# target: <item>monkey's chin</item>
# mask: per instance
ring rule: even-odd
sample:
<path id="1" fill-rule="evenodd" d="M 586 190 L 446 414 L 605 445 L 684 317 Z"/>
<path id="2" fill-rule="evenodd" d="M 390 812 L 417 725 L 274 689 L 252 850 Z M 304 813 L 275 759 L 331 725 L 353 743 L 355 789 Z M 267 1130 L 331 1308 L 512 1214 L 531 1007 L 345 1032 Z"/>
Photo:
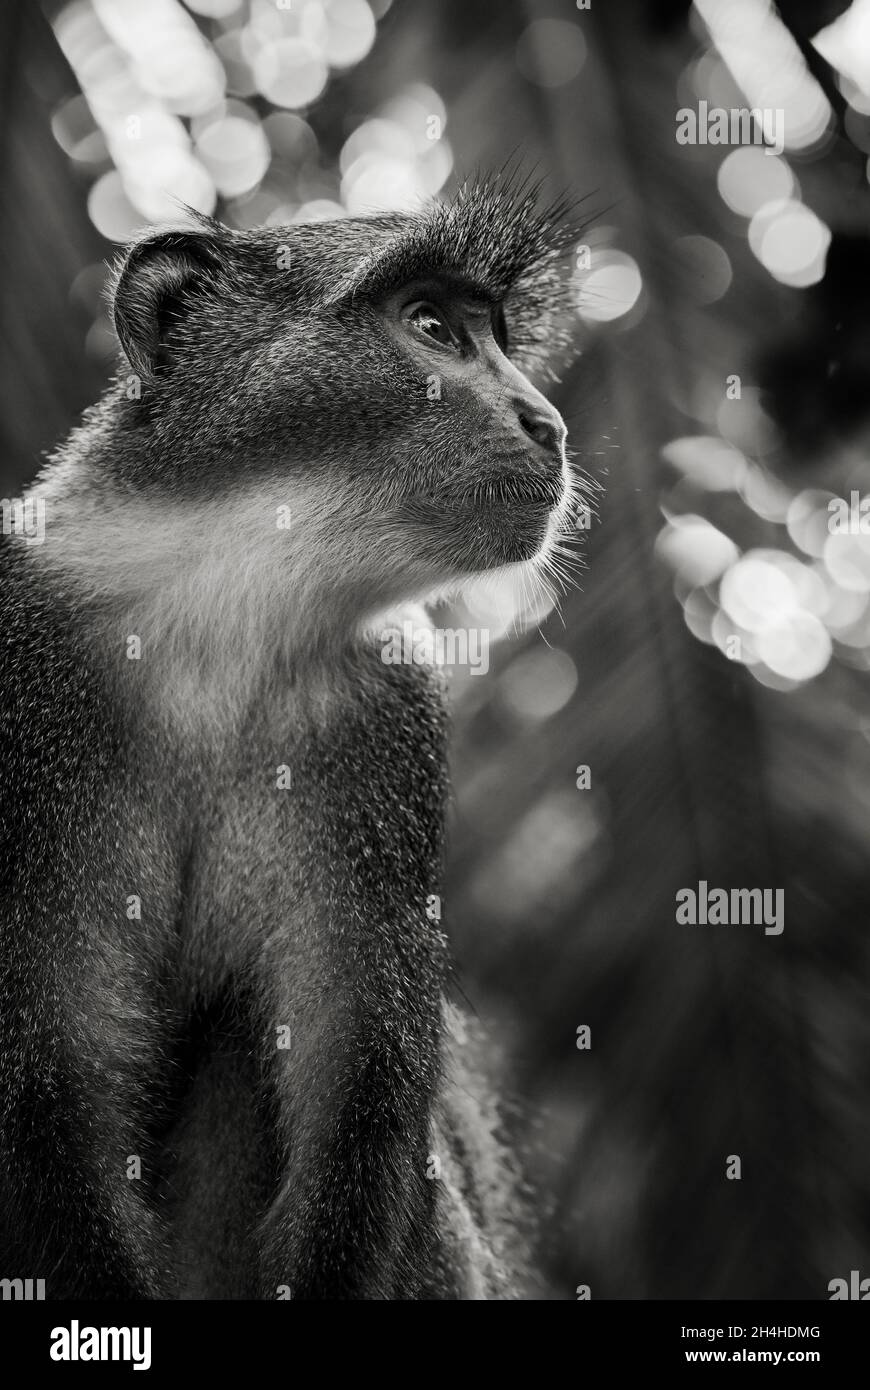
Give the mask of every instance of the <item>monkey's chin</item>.
<path id="1" fill-rule="evenodd" d="M 550 544 L 555 509 L 544 503 L 513 503 L 507 504 L 489 504 L 475 508 L 473 512 L 455 532 L 455 543 L 467 553 L 463 557 L 463 568 L 478 573 L 511 565 L 529 563 L 537 559 Z"/>

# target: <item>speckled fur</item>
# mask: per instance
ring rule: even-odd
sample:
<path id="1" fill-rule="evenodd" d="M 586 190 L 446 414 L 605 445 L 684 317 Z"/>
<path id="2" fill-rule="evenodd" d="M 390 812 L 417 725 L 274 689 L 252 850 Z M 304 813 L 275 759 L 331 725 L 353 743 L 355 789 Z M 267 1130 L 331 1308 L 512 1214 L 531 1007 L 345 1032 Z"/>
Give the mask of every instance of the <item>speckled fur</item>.
<path id="1" fill-rule="evenodd" d="M 418 376 L 378 328 L 376 295 L 425 266 L 468 274 L 505 299 L 517 361 L 534 365 L 559 336 L 558 230 L 524 195 L 479 186 L 431 213 L 234 233 L 207 221 L 136 244 L 118 267 L 114 318 L 129 363 L 35 484 L 47 504 L 47 543 L 34 548 L 11 536 L 0 549 L 2 704 L 0 708 L 0 1275 L 45 1278 L 48 1297 L 495 1298 L 515 1296 L 522 1284 L 510 1266 L 511 1195 L 506 1165 L 467 1078 L 457 1083 L 442 1046 L 447 940 L 424 909 L 440 888 L 446 785 L 446 720 L 438 676 L 420 667 L 384 665 L 365 627 L 371 614 L 513 557 L 516 538 L 456 519 L 466 498 L 514 460 L 506 423 L 460 390 L 433 410 Z M 141 637 L 142 660 L 126 659 L 128 635 Z M 275 526 L 281 505 L 293 508 L 290 533 Z M 126 917 L 128 895 L 141 897 L 141 921 Z M 278 767 L 291 769 L 290 789 L 276 788 Z M 290 1049 L 275 1047 L 279 1027 L 290 1027 Z M 141 1158 L 142 1178 L 127 1178 L 130 1156 Z M 426 1177 L 432 1154 L 442 1161 L 442 1178 Z"/>

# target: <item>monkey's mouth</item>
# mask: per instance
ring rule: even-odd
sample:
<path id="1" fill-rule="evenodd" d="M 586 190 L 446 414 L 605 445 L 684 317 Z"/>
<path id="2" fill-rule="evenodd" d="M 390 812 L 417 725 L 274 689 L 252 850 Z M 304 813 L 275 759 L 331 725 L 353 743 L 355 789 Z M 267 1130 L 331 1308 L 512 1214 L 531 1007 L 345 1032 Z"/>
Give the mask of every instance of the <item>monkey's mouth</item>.
<path id="1" fill-rule="evenodd" d="M 552 510 L 559 506 L 564 496 L 565 486 L 561 474 L 537 475 L 532 474 L 508 475 L 495 479 L 488 480 L 477 489 L 475 499 L 479 504 L 496 506 L 500 508 L 513 506 L 532 507 L 537 510 L 543 509 Z"/>

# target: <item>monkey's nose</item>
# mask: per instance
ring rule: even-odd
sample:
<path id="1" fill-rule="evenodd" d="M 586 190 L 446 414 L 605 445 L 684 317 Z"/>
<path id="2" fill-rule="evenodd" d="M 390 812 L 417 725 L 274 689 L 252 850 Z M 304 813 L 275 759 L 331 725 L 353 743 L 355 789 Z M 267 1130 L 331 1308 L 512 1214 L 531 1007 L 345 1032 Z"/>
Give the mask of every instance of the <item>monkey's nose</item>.
<path id="1" fill-rule="evenodd" d="M 561 455 L 567 431 L 560 415 L 554 410 L 544 410 L 519 403 L 517 410 L 520 425 L 524 432 L 541 448 L 552 454 Z"/>

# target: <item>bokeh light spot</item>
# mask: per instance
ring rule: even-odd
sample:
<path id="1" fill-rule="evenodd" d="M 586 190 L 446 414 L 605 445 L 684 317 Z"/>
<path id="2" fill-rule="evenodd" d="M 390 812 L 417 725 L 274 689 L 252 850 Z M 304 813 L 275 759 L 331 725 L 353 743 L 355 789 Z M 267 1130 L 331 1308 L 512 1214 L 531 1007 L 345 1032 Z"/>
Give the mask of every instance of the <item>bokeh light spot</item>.
<path id="1" fill-rule="evenodd" d="M 520 721 L 535 722 L 548 718 L 566 705 L 576 690 L 578 679 L 576 666 L 567 652 L 552 647 L 536 647 L 513 660 L 503 673 L 499 681 L 497 697 L 501 705 Z"/>
<path id="2" fill-rule="evenodd" d="M 771 671 L 789 680 L 802 682 L 811 679 L 821 673 L 829 663 L 832 653 L 831 638 L 822 622 L 810 612 L 790 613 L 785 621 L 762 631 L 757 636 L 757 651 L 760 658 Z"/>
<path id="3" fill-rule="evenodd" d="M 676 239 L 674 253 L 683 291 L 690 300 L 698 305 L 708 305 L 722 298 L 729 288 L 732 280 L 731 263 L 724 249 L 712 239 L 699 235 L 690 235 Z"/>
<path id="4" fill-rule="evenodd" d="M 310 105 L 321 95 L 328 81 L 328 68 L 320 52 L 307 38 L 287 37 L 261 46 L 254 59 L 253 68 L 258 87 L 262 94 L 275 105 L 287 108 L 300 108 Z"/>
<path id="5" fill-rule="evenodd" d="M 750 245 L 755 255 L 775 279 L 792 287 L 803 288 L 819 282 L 824 277 L 827 252 L 831 239 L 831 231 L 811 210 L 792 198 L 767 203 L 753 216 L 748 233 Z"/>
<path id="6" fill-rule="evenodd" d="M 677 468 L 695 485 L 709 491 L 726 491 L 735 490 L 741 482 L 746 466 L 746 461 L 741 451 L 726 441 L 716 437 L 700 435 L 682 437 L 670 442 L 662 448 L 662 457 L 673 466 Z"/>
<path id="7" fill-rule="evenodd" d="M 212 123 L 201 132 L 197 141 L 196 149 L 204 165 L 211 175 L 219 192 L 225 197 L 237 197 L 255 187 L 263 177 L 269 165 L 271 154 L 269 143 L 258 120 L 247 120 L 234 114 Z"/>
<path id="8" fill-rule="evenodd" d="M 828 505 L 834 494 L 816 489 L 804 489 L 794 497 L 787 510 L 786 526 L 793 543 L 807 554 L 817 558 L 822 556 L 830 533 Z"/>
<path id="9" fill-rule="evenodd" d="M 657 555 L 665 561 L 684 585 L 695 588 L 710 584 L 739 559 L 739 552 L 735 543 L 704 518 L 696 515 L 684 515 L 671 521 L 658 535 L 655 547 Z"/>
<path id="10" fill-rule="evenodd" d="M 730 568 L 723 578 L 720 588 L 720 603 L 736 624 L 750 632 L 758 632 L 779 624 L 785 617 L 799 610 L 799 597 L 795 586 L 782 565 L 756 552 L 750 552 Z"/>
<path id="11" fill-rule="evenodd" d="M 599 252 L 593 250 L 590 270 L 580 279 L 577 295 L 578 312 L 584 321 L 595 323 L 610 322 L 628 313 L 638 301 L 643 287 L 641 272 L 635 260 L 621 251 L 607 249 Z"/>
<path id="12" fill-rule="evenodd" d="M 144 218 L 128 199 L 119 171 L 112 169 L 98 178 L 89 191 L 87 203 L 89 217 L 98 232 L 108 240 L 119 243 L 129 241 L 143 225 Z"/>
<path id="13" fill-rule="evenodd" d="M 719 193 L 729 208 L 746 218 L 750 218 L 768 202 L 789 199 L 796 193 L 794 176 L 786 161 L 759 148 L 746 146 L 731 151 L 720 164 L 717 176 Z"/>
<path id="14" fill-rule="evenodd" d="M 376 23 L 370 7 L 365 0 L 327 0 L 326 9 L 327 30 L 325 38 L 325 55 L 330 65 L 339 68 L 346 67 L 359 63 L 371 49 L 376 35 Z"/>
<path id="15" fill-rule="evenodd" d="M 587 55 L 587 43 L 578 24 L 550 18 L 535 20 L 527 26 L 517 43 L 516 58 L 518 69 L 528 80 L 546 88 L 556 88 L 574 80 L 581 70 Z"/>
<path id="16" fill-rule="evenodd" d="M 864 592 L 870 591 L 870 535 L 842 533 L 827 534 L 822 553 L 824 564 L 835 581 L 842 589 Z"/>

